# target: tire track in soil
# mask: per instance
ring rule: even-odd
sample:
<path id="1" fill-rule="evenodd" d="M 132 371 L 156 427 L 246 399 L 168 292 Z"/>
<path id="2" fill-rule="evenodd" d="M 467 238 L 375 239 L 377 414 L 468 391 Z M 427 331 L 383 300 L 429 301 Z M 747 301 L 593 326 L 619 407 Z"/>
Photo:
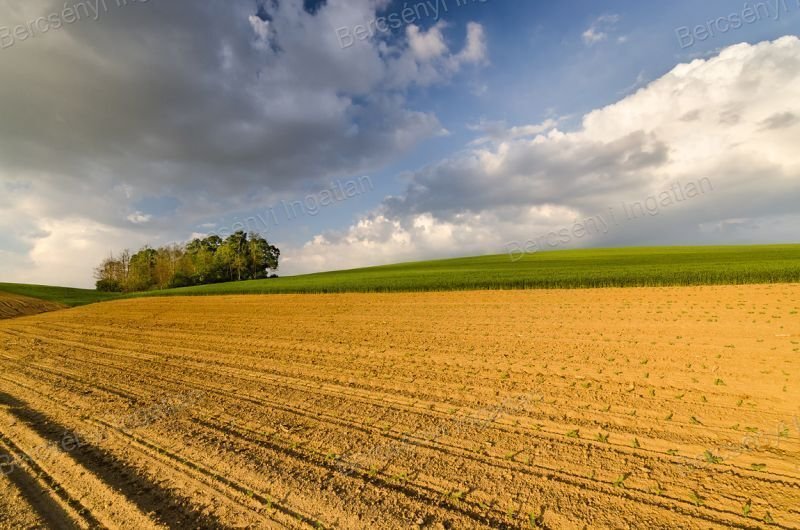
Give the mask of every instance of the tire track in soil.
<path id="1" fill-rule="evenodd" d="M 241 498 L 234 497 L 228 492 L 214 485 L 213 480 L 239 493 L 246 493 L 251 491 L 232 480 L 227 479 L 211 469 L 192 461 L 187 460 L 173 451 L 171 447 L 154 443 L 143 438 L 138 437 L 115 425 L 99 420 L 85 419 L 80 422 L 100 428 L 104 439 L 110 434 L 127 440 L 126 448 L 139 451 L 139 456 L 155 460 L 177 472 L 176 466 L 183 468 L 186 475 L 190 480 L 198 480 L 193 475 L 197 474 L 212 480 L 202 484 L 213 487 L 219 494 L 234 502 L 240 502 Z M 319 522 L 315 519 L 294 510 L 284 504 L 280 504 L 272 499 L 254 497 L 257 501 L 261 502 L 290 517 L 287 521 L 291 523 L 300 521 L 306 527 L 316 527 Z M 19 382 L 5 378 L 0 378 L 10 382 L 30 392 L 37 394 L 39 398 L 50 402 L 54 408 L 69 408 L 65 404 L 56 402 L 50 397 L 31 387 Z M 156 498 L 156 503 L 171 499 L 170 490 L 163 490 L 163 494 Z M 213 520 L 207 525 L 198 526 L 204 528 L 225 527 L 219 521 Z M 82 409 L 72 407 L 70 412 L 77 415 L 81 413 Z M 180 498 L 184 504 L 191 504 L 191 498 Z M 75 430 L 82 433 L 89 431 L 80 428 Z M 249 511 L 259 512 L 250 506 Z M 165 503 L 171 506 L 175 503 L 171 501 Z M 173 438 L 173 445 L 180 443 Z M 289 524 L 283 527 L 292 527 L 297 525 Z M 117 454 L 110 458 L 120 458 Z M 131 446 L 129 442 L 133 442 L 136 446 Z M 130 458 L 122 454 L 122 458 Z M 203 509 L 199 507 L 194 512 Z M 207 514 L 201 513 L 202 518 Z M 122 395 L 122 391 L 116 393 Z M 279 521 L 268 521 L 274 523 Z"/>
<path id="2" fill-rule="evenodd" d="M 259 404 L 260 402 L 256 400 L 252 400 L 250 401 L 254 404 Z M 221 397 L 225 397 L 223 393 L 219 393 Z M 398 441 L 403 440 L 399 438 L 395 441 Z M 553 471 L 551 470 L 546 470 L 549 471 Z M 352 428 L 352 425 L 351 426 Z"/>
<path id="3" fill-rule="evenodd" d="M 583 476 L 565 474 L 566 479 L 561 478 L 562 483 L 590 491 L 597 488 L 586 487 L 584 483 L 575 482 L 575 480 L 587 480 Z M 550 480 L 556 480 L 555 477 L 558 473 L 556 469 L 550 468 L 546 468 L 536 475 L 536 476 Z M 450 456 L 456 457 L 467 458 L 480 461 L 480 457 L 476 455 L 457 455 L 442 448 L 433 446 L 433 449 Z M 343 421 L 332 416 L 332 420 L 353 430 L 361 430 L 368 432 L 359 425 Z M 646 503 L 656 507 L 664 509 L 681 510 L 679 507 L 658 502 L 646 502 Z M 503 463 L 499 458 L 494 461 L 483 460 L 482 463 L 488 464 L 497 469 L 504 469 Z M 397 435 L 389 438 L 398 443 L 411 443 L 408 438 Z M 261 405 L 260 401 L 250 397 L 239 395 L 238 399 L 248 401 L 254 405 Z M 705 508 L 705 510 L 715 511 L 721 514 L 725 514 L 729 516 L 737 516 L 735 512 L 710 508 Z M 647 496 L 646 492 L 627 489 L 624 495 L 629 497 L 633 495 L 635 498 L 637 493 Z M 433 500 L 444 497 L 447 492 L 438 491 L 428 500 Z M 222 392 L 217 391 L 210 387 L 204 387 L 205 391 L 218 393 L 221 397 L 228 397 Z M 689 503 L 673 497 L 672 501 L 684 506 L 683 511 Z M 709 522 L 719 522 L 719 520 L 709 516 L 699 516 Z M 117 394 L 123 395 L 124 392 L 116 390 L 109 390 Z M 285 448 L 281 448 L 281 451 L 288 454 Z M 243 440 L 247 440 L 245 436 L 239 435 Z M 643 499 L 636 499 L 640 502 L 645 502 Z M 463 451 L 463 448 L 456 448 L 455 449 Z M 296 413 L 297 411 L 289 410 L 287 411 Z M 171 381 L 176 384 L 179 381 Z M 309 460 L 306 456 L 303 460 Z M 635 455 L 629 454 L 626 456 L 633 456 Z M 165 380 L 163 377 L 158 379 Z M 644 467 L 645 463 L 640 466 Z"/>
<path id="4" fill-rule="evenodd" d="M 94 444 L 85 444 L 68 453 L 70 457 L 113 489 L 120 492 L 144 513 L 158 513 L 158 522 L 174 527 L 188 524 L 198 528 L 218 528 L 223 525 L 212 515 L 194 510 L 185 505 L 181 506 L 164 501 L 174 498 L 174 493 L 164 489 L 134 468 L 125 464 L 112 454 Z M 9 412 L 47 441 L 54 444 L 60 443 L 65 432 L 73 432 L 46 415 L 29 407 L 26 403 L 4 392 L 0 392 L 0 405 L 8 407 Z M 86 513 L 82 515 L 94 526 L 103 526 L 90 514 Z M 78 503 L 79 512 L 89 512 L 75 500 L 71 499 L 70 504 Z M 65 491 L 62 487 L 58 491 Z M 165 505 L 170 508 L 164 510 Z"/>
<path id="5" fill-rule="evenodd" d="M 549 432 L 544 432 L 540 429 L 535 432 L 527 433 L 535 438 L 539 438 L 544 442 L 549 442 L 560 440 L 562 435 L 555 431 Z M 439 419 L 449 419 L 441 415 L 431 416 L 429 409 L 415 409 L 411 407 L 398 408 L 394 409 L 387 407 L 391 410 L 402 412 L 409 412 Z M 377 403 L 368 401 L 368 397 L 361 395 L 355 396 L 349 395 L 345 392 L 339 392 L 335 395 L 348 399 L 352 399 L 361 404 L 374 404 L 380 406 L 388 406 L 383 402 Z M 612 450 L 618 451 L 620 457 L 626 457 L 637 454 L 627 450 L 622 446 L 617 446 L 611 445 Z M 295 408 L 288 409 L 284 407 L 282 410 L 308 418 L 317 419 L 322 415 L 317 415 L 313 418 Z M 227 375 L 234 375 L 238 378 L 250 382 L 263 382 L 259 379 L 254 379 L 243 376 L 241 370 Z M 101 363 L 94 363 L 83 358 L 82 362 L 90 363 L 107 368 L 113 368 L 124 372 L 124 368 Z M 176 380 L 168 380 L 154 374 L 147 374 L 152 378 L 170 382 L 179 386 L 180 382 Z M 218 375 L 216 372 L 195 368 L 198 372 L 203 373 L 209 376 Z M 573 418 L 570 423 L 574 425 L 584 426 L 588 424 Z M 692 466 L 697 463 L 684 460 L 676 463 Z M 125 394 L 115 390 L 105 387 L 101 387 L 110 392 L 121 395 Z M 747 473 L 747 469 L 740 466 L 731 466 L 739 469 L 739 473 L 743 472 Z M 322 392 L 322 390 L 309 386 L 308 390 L 312 392 Z M 766 482 L 770 480 L 767 477 L 759 476 L 756 478 Z M 178 368 L 180 365 L 170 365 L 168 362 L 165 367 Z M 285 388 L 291 388 L 291 383 L 281 383 Z M 792 477 L 785 474 L 783 477 L 787 479 L 795 479 L 798 477 Z M 226 397 L 225 392 L 216 392 L 221 397 Z M 256 400 L 249 400 L 254 404 L 259 404 L 260 402 Z M 215 391 L 209 387 L 205 387 L 207 391 Z M 661 456 L 660 452 L 653 452 L 653 454 Z M 651 452 L 646 450 L 640 450 L 639 453 L 644 452 Z M 326 396 L 334 395 L 329 392 Z M 329 409 L 329 407 L 320 407 L 324 409 Z M 497 426 L 498 429 L 502 430 L 501 426 Z M 568 441 L 563 444 L 570 444 Z M 547 439 L 542 437 L 547 435 Z M 774 474 L 773 475 L 780 476 L 780 474 Z M 507 430 L 503 433 L 508 434 Z M 325 415 L 327 418 L 331 415 Z"/>
<path id="6" fill-rule="evenodd" d="M 621 296 L 626 303 L 615 308 L 617 315 L 626 312 L 642 314 L 641 323 L 623 332 L 638 333 L 639 340 L 652 341 L 659 353 L 646 369 L 655 371 L 675 368 L 676 382 L 665 387 L 645 384 L 642 391 L 655 387 L 660 397 L 662 392 L 686 392 L 686 399 L 679 403 L 663 399 L 650 400 L 644 396 L 622 393 L 622 384 L 638 371 L 633 369 L 638 362 L 635 341 L 622 341 L 623 335 L 611 335 L 612 343 L 609 347 L 603 346 L 604 327 L 595 329 L 590 341 L 569 330 L 570 318 L 562 313 L 572 310 L 563 299 L 572 300 L 578 310 L 584 303 L 596 303 L 597 291 L 589 293 L 536 293 L 537 298 L 558 297 L 552 308 L 561 320 L 558 329 L 551 329 L 547 344 L 555 345 L 552 352 L 549 345 L 541 361 L 534 359 L 531 368 L 526 368 L 530 361 L 514 355 L 514 346 L 508 337 L 519 332 L 522 322 L 514 317 L 520 312 L 510 313 L 510 318 L 497 325 L 497 318 L 481 320 L 481 312 L 488 314 L 496 310 L 481 302 L 491 297 L 501 300 L 534 296 L 519 293 L 438 295 L 363 297 L 380 303 L 355 319 L 354 312 L 363 310 L 358 297 L 327 297 L 324 308 L 313 307 L 313 297 L 291 299 L 291 304 L 276 301 L 278 335 L 296 341 L 299 332 L 281 323 L 282 318 L 304 311 L 308 312 L 305 318 L 289 320 L 299 330 L 309 333 L 306 343 L 276 345 L 264 341 L 266 334 L 249 341 L 234 340 L 237 333 L 257 324 L 257 319 L 249 318 L 240 306 L 246 305 L 250 312 L 268 299 L 244 298 L 195 301 L 152 301 L 153 307 L 162 309 L 157 318 L 143 317 L 151 303 L 121 303 L 109 307 L 109 314 L 95 315 L 96 321 L 103 327 L 135 336 L 140 329 L 145 331 L 136 339 L 143 345 L 142 351 L 153 352 L 149 360 L 146 354 L 124 353 L 125 342 L 82 334 L 77 335 L 46 327 L 49 322 L 78 321 L 73 315 L 50 315 L 12 327 L 24 334 L 33 332 L 49 339 L 42 350 L 48 352 L 61 351 L 61 355 L 37 360 L 37 367 L 23 376 L 27 380 L 31 373 L 53 372 L 40 386 L 46 394 L 48 386 L 57 388 L 60 396 L 68 396 L 66 389 L 92 388 L 92 380 L 110 377 L 112 384 L 108 388 L 80 399 L 82 406 L 92 410 L 102 403 L 104 392 L 113 391 L 121 394 L 111 399 L 136 402 L 147 401 L 148 393 L 155 388 L 193 388 L 214 387 L 219 403 L 213 403 L 210 412 L 216 411 L 216 416 L 206 416 L 206 408 L 199 408 L 193 418 L 206 420 L 208 424 L 197 427 L 209 441 L 229 439 L 225 444 L 222 457 L 228 462 L 248 463 L 250 451 L 254 452 L 265 439 L 259 432 L 247 433 L 248 419 L 262 413 L 274 415 L 277 421 L 292 425 L 312 422 L 319 432 L 317 437 L 327 437 L 332 447 L 351 437 L 353 442 L 378 436 L 384 439 L 380 425 L 388 421 L 397 431 L 420 423 L 427 424 L 445 421 L 443 410 L 454 403 L 452 398 L 460 398 L 459 403 L 471 405 L 492 400 L 495 388 L 504 393 L 521 387 L 521 379 L 530 378 L 538 371 L 544 371 L 551 386 L 542 415 L 528 414 L 535 420 L 550 419 L 545 433 L 531 433 L 524 424 L 522 428 L 502 424 L 492 425 L 489 437 L 499 444 L 490 459 L 471 449 L 455 445 L 452 450 L 464 450 L 482 460 L 471 468 L 453 467 L 456 457 L 442 451 L 449 450 L 443 440 L 422 449 L 401 432 L 391 433 L 400 437 L 398 442 L 422 463 L 437 460 L 441 467 L 433 472 L 433 477 L 443 479 L 462 473 L 466 476 L 480 476 L 482 470 L 489 476 L 501 475 L 504 470 L 515 469 L 523 464 L 512 461 L 506 464 L 500 462 L 499 449 L 523 443 L 555 446 L 556 452 L 547 456 L 550 460 L 566 462 L 566 456 L 583 448 L 597 452 L 596 444 L 586 441 L 582 430 L 580 440 L 563 439 L 563 434 L 554 431 L 578 426 L 584 429 L 603 425 L 603 431 L 612 433 L 612 440 L 621 433 L 638 434 L 643 442 L 644 449 L 619 451 L 620 447 L 599 449 L 610 463 L 624 459 L 639 459 L 634 467 L 650 467 L 649 472 L 670 472 L 676 464 L 674 460 L 658 453 L 639 455 L 652 450 L 648 436 L 660 439 L 668 437 L 683 449 L 683 444 L 699 441 L 704 444 L 718 436 L 737 435 L 726 429 L 717 429 L 714 422 L 734 415 L 746 426 L 755 424 L 751 418 L 771 415 L 771 409 L 784 410 L 785 405 L 798 402 L 789 398 L 797 395 L 792 374 L 792 358 L 787 356 L 789 339 L 768 339 L 765 345 L 757 346 L 754 339 L 772 331 L 764 322 L 786 312 L 767 308 L 767 303 L 776 306 L 774 292 L 785 294 L 783 309 L 791 309 L 791 302 L 797 304 L 796 293 L 787 286 L 776 286 L 768 288 L 754 288 L 750 294 L 741 294 L 740 288 L 693 289 L 618 291 L 608 290 L 614 296 Z M 549 479 L 538 477 L 521 478 L 522 474 L 499 486 L 507 488 L 512 485 L 563 494 L 555 505 L 550 504 L 541 522 L 559 527 L 580 521 L 634 521 L 627 517 L 640 516 L 638 523 L 649 522 L 651 527 L 659 527 L 667 521 L 668 514 L 651 512 L 633 493 L 643 485 L 632 477 L 630 486 L 614 491 L 610 495 L 604 492 L 597 498 L 605 507 L 593 511 L 580 509 L 571 516 L 565 512 L 565 507 L 581 508 L 581 485 L 565 485 L 558 490 Z M 769 491 L 786 497 L 774 507 L 767 505 L 784 528 L 798 522 L 796 509 L 784 503 L 797 496 L 796 476 L 768 485 L 765 481 L 777 476 L 771 460 L 767 473 L 731 473 L 727 460 L 724 467 L 711 466 L 696 471 L 704 475 L 699 493 L 704 496 L 714 496 L 708 502 L 712 507 L 692 507 L 691 512 L 706 512 L 717 507 L 739 509 L 749 489 L 761 495 Z M 730 338 L 705 340 L 688 358 L 700 366 L 684 368 L 667 356 L 673 351 L 685 355 L 692 345 L 686 341 L 670 348 L 649 322 L 659 325 L 672 319 L 695 327 L 690 339 L 719 326 L 713 323 L 727 318 L 729 323 L 737 318 L 748 323 L 750 318 L 740 308 L 717 309 L 711 304 L 724 305 L 714 298 L 723 298 L 726 293 L 734 293 L 733 297 L 749 299 L 752 295 L 754 310 L 764 309 L 758 327 L 739 327 Z M 425 306 L 425 300 L 480 300 L 479 305 L 465 306 L 463 313 L 471 313 L 468 307 L 478 311 L 451 333 L 430 328 L 431 323 L 437 322 L 444 315 L 463 311 L 436 306 Z M 595 410 L 579 411 L 577 405 L 597 403 L 597 393 L 576 388 L 576 382 L 593 385 L 608 384 L 612 392 L 609 401 L 615 405 L 614 413 L 627 405 L 645 412 L 634 419 Z M 508 383 L 498 377 L 499 370 L 480 371 L 491 366 L 478 358 L 462 357 L 467 364 L 462 368 L 442 360 L 448 355 L 458 355 L 462 345 L 468 342 L 462 335 L 472 341 L 478 339 L 484 354 L 499 366 L 505 366 Z M 738 362 L 736 358 L 748 360 L 750 372 L 745 379 L 737 370 L 741 365 L 723 365 L 720 374 L 730 386 L 717 388 L 696 380 L 690 384 L 688 380 L 702 370 L 716 374 L 713 357 L 719 350 L 726 362 Z M 612 378 L 609 371 L 604 376 L 594 375 L 581 364 L 589 361 L 583 354 L 594 345 L 601 345 L 599 362 L 614 363 L 612 353 L 618 349 L 624 352 L 619 370 Z M 289 436 L 285 441 L 280 437 L 266 440 L 274 445 L 275 458 L 288 461 L 287 470 L 296 467 L 300 470 L 310 467 L 302 459 L 320 459 L 324 445 L 312 449 L 302 448 L 299 460 L 280 455 L 282 450 L 291 449 Z M 430 323 L 400 315 L 392 315 L 390 325 L 379 321 L 395 309 L 384 304 L 390 300 L 403 300 L 417 304 L 422 300 L 422 312 L 427 308 L 433 313 L 426 316 Z M 685 417 L 695 416 L 712 425 L 693 426 L 677 421 L 659 430 L 661 423 L 655 416 L 645 417 L 647 410 L 665 407 L 680 409 Z M 383 336 L 393 336 L 387 347 L 393 354 L 381 377 L 366 369 L 371 361 L 381 359 L 381 347 L 373 357 L 363 354 Z M 684 316 L 670 306 L 664 309 L 641 295 L 647 293 L 676 293 L 687 293 L 683 307 L 689 309 L 690 315 Z M 329 311 L 328 307 L 344 307 L 345 322 L 358 323 L 340 337 L 323 327 L 311 330 L 319 321 L 336 325 L 337 317 L 318 318 Z M 748 349 L 756 349 L 755 354 L 733 355 L 722 349 L 727 342 L 742 347 L 740 330 L 746 330 L 750 337 Z M 747 392 L 757 396 L 742 411 L 730 406 L 743 389 L 743 380 L 748 384 Z M 784 462 L 794 454 L 786 444 L 796 442 L 795 436 L 781 441 L 781 446 L 772 450 L 773 457 Z M 92 346 L 96 351 L 86 354 L 71 351 L 67 342 L 76 337 L 85 345 L 101 343 L 114 347 Z M 428 355 L 428 346 L 409 347 L 396 346 L 404 341 L 430 341 L 441 354 Z M 236 355 L 230 352 L 250 350 L 249 344 L 259 344 L 280 350 L 273 353 L 261 349 L 254 353 Z M 192 434 L 191 419 L 185 418 L 171 427 L 183 434 Z M 193 322 L 191 315 L 204 315 L 198 307 L 219 307 L 216 313 L 206 313 L 210 318 Z M 425 328 L 423 332 L 401 333 L 402 325 L 414 322 Z M 770 393 L 770 386 L 774 388 L 776 383 L 789 384 L 789 394 Z M 495 342 L 511 348 L 512 358 L 504 362 L 501 347 L 492 346 Z M 753 498 L 753 510 L 763 515 L 765 506 L 764 500 Z M 735 526 L 756 525 L 755 519 L 738 516 Z M 480 374 L 483 379 L 476 385 L 458 387 L 458 382 L 466 382 Z M 676 324 L 658 332 L 670 334 L 685 333 Z M 208 331 L 191 340 L 192 333 L 179 332 L 204 327 Z M 297 367 L 290 366 L 291 352 L 302 352 Z M 677 519 L 690 526 L 699 526 L 690 514 L 683 514 L 684 519 Z M 340 345 L 351 346 L 359 351 L 357 355 L 343 354 Z M 445 382 L 437 388 L 439 370 L 456 384 Z M 585 473 L 592 468 L 578 465 L 578 478 L 586 480 Z M 311 394 L 311 399 L 300 404 L 298 390 Z M 762 368 L 784 368 L 782 378 L 779 370 L 773 375 L 758 375 L 772 373 Z M 271 376 L 251 377 L 249 372 L 268 372 Z M 404 398 L 393 403 L 385 397 L 394 394 Z M 356 300 L 354 306 L 340 305 L 339 300 Z M 331 345 L 326 348 L 304 348 L 314 343 Z M 426 411 L 420 408 L 432 403 L 436 405 L 436 410 Z M 735 488 L 745 486 L 748 480 L 758 481 L 739 492 Z M 226 434 L 229 423 L 240 435 Z M 156 438 L 163 439 L 166 426 L 161 426 Z M 424 377 L 403 377 L 408 370 Z M 215 333 L 219 334 L 219 340 L 202 339 Z M 686 479 L 667 481 L 668 488 Z M 711 513 L 711 517 L 721 522 L 724 516 Z M 697 303 L 691 303 L 691 297 L 701 293 Z M 360 415 L 365 409 L 371 412 L 368 419 Z M 626 512 L 614 520 L 613 511 Z M 193 347 L 183 347 L 178 343 L 185 340 Z M 62 377 L 68 372 L 72 382 L 66 378 L 59 380 L 59 371 Z M 793 337 L 791 329 L 779 336 Z M 217 328 L 229 320 L 235 325 Z M 162 348 L 169 351 L 169 355 L 163 355 L 158 351 Z M 0 325 L 0 339 L 7 327 Z M 765 303 L 764 308 L 756 306 L 756 300 Z M 556 336 L 565 334 L 564 340 L 553 340 Z M 323 362 L 315 364 L 314 356 L 319 356 Z M 507 526 L 520 526 L 516 519 Z M 230 415 L 219 414 L 230 407 Z M 425 365 L 415 365 L 421 358 L 425 361 Z M 365 341 L 358 342 L 358 335 L 364 335 Z M 637 296 L 625 299 L 626 292 Z M 321 471 L 328 464 L 322 459 Z M 589 489 L 596 488 L 596 484 L 588 483 Z M 267 364 L 272 358 L 275 362 L 271 367 Z M 614 314 L 613 304 L 607 313 Z M 559 344 L 567 348 L 558 352 Z M 266 404 L 271 399 L 277 406 Z M 96 308 L 85 311 L 90 315 Z M 221 345 L 216 357 L 214 350 Z M 737 317 L 737 310 L 745 319 Z M 605 323 L 613 326 L 613 319 Z M 541 326 L 534 320 L 534 328 Z M 554 363 L 549 370 L 546 363 Z M 127 316 L 118 318 L 115 313 Z M 157 379 L 168 374 L 169 378 Z M 454 321 L 443 319 L 441 323 Z M 298 302 L 299 308 L 291 307 Z M 604 517 L 596 519 L 598 513 Z"/>
<path id="7" fill-rule="evenodd" d="M 4 475 L 17 490 L 27 504 L 35 513 L 40 518 L 39 522 L 51 528 L 71 530 L 97 526 L 97 521 L 86 515 L 79 515 L 84 509 L 77 500 L 70 497 L 63 488 L 37 465 L 33 459 L 19 448 L 6 436 L 0 431 L 0 458 L 7 462 L 15 462 L 14 469 Z M 76 508 L 77 512 L 69 509 L 70 506 Z"/>

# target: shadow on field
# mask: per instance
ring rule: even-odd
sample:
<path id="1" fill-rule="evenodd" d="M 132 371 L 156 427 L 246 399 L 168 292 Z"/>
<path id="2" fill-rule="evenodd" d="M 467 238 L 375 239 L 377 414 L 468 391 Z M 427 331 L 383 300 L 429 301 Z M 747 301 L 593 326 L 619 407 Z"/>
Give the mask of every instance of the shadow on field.
<path id="1" fill-rule="evenodd" d="M 163 488 L 136 469 L 119 460 L 112 454 L 98 447 L 85 442 L 79 443 L 72 451 L 64 451 L 62 443 L 66 436 L 74 436 L 70 430 L 57 423 L 44 414 L 30 408 L 27 404 L 8 394 L 0 392 L 0 405 L 8 406 L 10 413 L 59 450 L 64 452 L 112 488 L 119 492 L 146 514 L 152 513 L 158 522 L 170 527 L 213 528 L 222 528 L 221 522 L 212 515 L 199 512 L 186 506 L 188 500 L 176 497 L 174 492 Z M 36 455 L 30 455 L 34 460 Z"/>

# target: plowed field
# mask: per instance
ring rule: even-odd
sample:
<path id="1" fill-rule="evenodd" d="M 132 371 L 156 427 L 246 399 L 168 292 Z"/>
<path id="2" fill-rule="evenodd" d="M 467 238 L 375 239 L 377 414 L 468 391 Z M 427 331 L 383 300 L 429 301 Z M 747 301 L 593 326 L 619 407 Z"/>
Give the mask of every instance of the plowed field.
<path id="1" fill-rule="evenodd" d="M 292 528 L 800 528 L 800 285 L 765 285 L 755 286 L 390 294 L 287 295 L 123 300 L 0 323 L 0 526 L 10 528 L 36 525 L 125 528 L 181 527 Z"/>
<path id="2" fill-rule="evenodd" d="M 0 319 L 15 318 L 15 317 L 33 315 L 45 312 L 54 311 L 66 307 L 56 303 L 18 295 L 0 292 Z"/>

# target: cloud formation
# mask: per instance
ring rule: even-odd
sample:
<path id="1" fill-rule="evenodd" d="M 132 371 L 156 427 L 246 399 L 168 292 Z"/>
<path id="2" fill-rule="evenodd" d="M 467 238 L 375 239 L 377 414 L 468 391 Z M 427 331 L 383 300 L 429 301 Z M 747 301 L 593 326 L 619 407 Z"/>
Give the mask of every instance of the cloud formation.
<path id="1" fill-rule="evenodd" d="M 800 38 L 785 37 L 775 41 L 731 46 L 712 58 L 679 65 L 659 79 L 618 102 L 586 114 L 576 131 L 560 131 L 555 121 L 530 126 L 504 127 L 500 124 L 483 124 L 477 128 L 486 134 L 465 151 L 415 172 L 404 195 L 387 198 L 379 209 L 342 232 L 321 234 L 291 254 L 292 265 L 300 270 L 357 266 L 436 256 L 452 256 L 506 250 L 509 242 L 524 241 L 571 225 L 578 219 L 590 217 L 622 203 L 640 201 L 669 189 L 675 183 L 710 178 L 715 190 L 702 198 L 674 207 L 653 219 L 643 219 L 599 239 L 579 241 L 584 245 L 661 244 L 703 242 L 770 241 L 777 234 L 790 238 L 800 195 L 800 158 L 796 155 L 800 124 Z"/>
<path id="2" fill-rule="evenodd" d="M 613 14 L 608 15 L 603 15 L 599 17 L 583 32 L 582 37 L 586 46 L 592 46 L 608 39 L 609 35 L 615 28 L 620 19 L 619 15 Z M 621 37 L 619 42 L 625 42 L 625 37 Z"/>
<path id="3" fill-rule="evenodd" d="M 197 222 L 234 210 L 270 204 L 343 176 L 364 174 L 397 159 L 421 141 L 442 133 L 443 127 L 434 113 L 413 109 L 406 96 L 412 88 L 448 82 L 464 65 L 485 63 L 487 55 L 485 36 L 479 24 L 470 24 L 463 42 L 447 42 L 442 25 L 425 30 L 409 26 L 407 35 L 381 35 L 359 46 L 342 51 L 333 28 L 372 18 L 386 3 L 380 0 L 355 0 L 256 2 L 245 0 L 200 2 L 174 0 L 129 3 L 125 8 L 108 9 L 97 20 L 83 19 L 0 50 L 0 64 L 4 79 L 0 89 L 0 187 L 6 187 L 9 224 L 2 225 L 15 236 L 4 248 L 27 249 L 27 255 L 3 262 L 3 277 L 35 276 L 42 280 L 58 278 L 59 272 L 36 257 L 55 235 L 53 227 L 82 222 L 100 233 L 115 233 L 129 246 L 143 240 L 183 239 Z M 12 27 L 65 8 L 57 0 L 0 1 L 0 22 Z M 105 238 L 98 236 L 92 255 L 83 260 L 85 285 L 90 278 L 88 260 L 108 251 Z M 173 202 L 167 213 L 144 206 Z"/>

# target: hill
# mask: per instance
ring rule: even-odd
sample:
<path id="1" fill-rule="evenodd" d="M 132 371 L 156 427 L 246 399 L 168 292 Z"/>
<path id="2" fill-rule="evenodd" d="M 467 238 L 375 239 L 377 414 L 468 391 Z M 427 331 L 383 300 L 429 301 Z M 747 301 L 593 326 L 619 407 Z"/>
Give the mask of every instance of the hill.
<path id="1" fill-rule="evenodd" d="M 94 290 L 62 287 L 10 283 L 0 283 L 0 292 L 24 296 L 64 305 L 68 307 L 74 307 L 107 300 L 119 297 L 115 294 L 98 292 Z"/>
<path id="2" fill-rule="evenodd" d="M 772 283 L 787 283 L 800 282 L 800 245 L 762 245 L 758 246 L 660 247 L 557 251 L 525 255 L 517 261 L 512 261 L 509 255 L 497 255 L 408 263 L 271 279 L 217 284 L 133 294 L 127 296 L 145 296 L 241 294 L 364 292 L 472 290 L 485 289 L 581 288 Z"/>
<path id="3" fill-rule="evenodd" d="M 0 320 L 4 319 L 15 318 L 21 316 L 27 316 L 61 309 L 66 306 L 54 302 L 50 302 L 35 298 L 32 298 L 20 295 L 0 292 Z"/>

